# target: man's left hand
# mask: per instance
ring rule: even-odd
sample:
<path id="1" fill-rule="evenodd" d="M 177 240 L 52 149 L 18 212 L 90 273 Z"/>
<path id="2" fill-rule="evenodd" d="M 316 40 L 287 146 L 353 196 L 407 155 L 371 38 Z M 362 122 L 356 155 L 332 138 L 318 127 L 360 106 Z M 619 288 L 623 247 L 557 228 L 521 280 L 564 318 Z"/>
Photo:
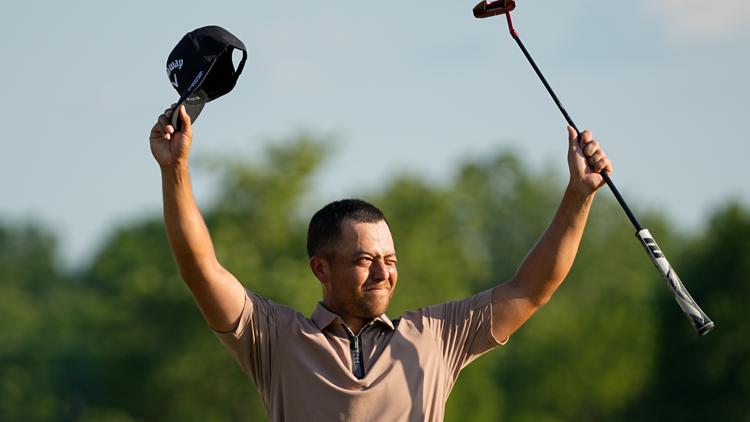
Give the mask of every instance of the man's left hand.
<path id="1" fill-rule="evenodd" d="M 574 128 L 568 126 L 569 141 L 568 162 L 570 174 L 570 186 L 575 188 L 585 195 L 590 195 L 606 183 L 600 172 L 612 173 L 612 165 L 598 142 L 592 136 L 590 131 L 586 130 L 580 134 L 580 141 L 578 134 Z"/>

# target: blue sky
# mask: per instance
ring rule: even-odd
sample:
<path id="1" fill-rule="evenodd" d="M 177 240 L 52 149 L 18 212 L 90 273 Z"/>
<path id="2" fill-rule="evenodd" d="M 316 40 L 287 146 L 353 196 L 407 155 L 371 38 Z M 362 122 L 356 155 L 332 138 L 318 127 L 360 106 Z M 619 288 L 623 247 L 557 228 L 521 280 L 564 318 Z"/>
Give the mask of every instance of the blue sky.
<path id="1" fill-rule="evenodd" d="M 339 2 L 316 6 L 311 2 L 143 2 L 7 2 L 0 17 L 0 42 L 4 56 L 0 77 L 5 82 L 0 107 L 2 162 L 0 169 L 0 220 L 13 224 L 31 219 L 43 222 L 60 236 L 65 260 L 82 263 L 116 226 L 160 211 L 160 175 L 148 149 L 147 134 L 156 116 L 177 97 L 164 72 L 166 57 L 185 32 L 209 24 L 222 25 L 243 40 L 249 48 L 249 62 L 234 92 L 208 105 L 195 128 L 194 156 L 223 152 L 255 155 L 271 143 L 302 130 L 334 135 L 340 143 L 318 180 L 319 205 L 338 197 L 376 190 L 398 172 L 416 172 L 437 180 L 450 178 L 459 161 L 503 148 L 515 148 L 532 166 L 551 165 L 565 172 L 565 123 L 509 35 L 502 18 L 475 20 L 471 14 L 472 2 Z M 739 0 L 716 0 L 707 4 L 693 0 L 667 0 L 536 2 L 521 0 L 513 18 L 522 38 L 579 127 L 591 128 L 615 164 L 615 183 L 637 210 L 661 209 L 687 230 L 700 227 L 709 211 L 732 197 L 750 205 L 750 184 L 744 167 L 750 152 L 748 133 L 750 4 Z M 198 199 L 205 204 L 213 191 L 209 175 L 198 170 L 194 175 Z"/>

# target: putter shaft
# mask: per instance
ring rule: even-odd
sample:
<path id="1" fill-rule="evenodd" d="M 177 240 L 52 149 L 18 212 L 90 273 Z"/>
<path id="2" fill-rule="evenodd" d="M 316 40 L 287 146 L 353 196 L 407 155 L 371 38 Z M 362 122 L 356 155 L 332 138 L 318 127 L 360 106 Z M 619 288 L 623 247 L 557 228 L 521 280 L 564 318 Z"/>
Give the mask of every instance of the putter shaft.
<path id="1" fill-rule="evenodd" d="M 530 54 L 520 39 L 513 25 L 510 12 L 506 12 L 506 17 L 510 33 L 513 38 L 534 70 L 569 125 L 575 129 L 580 137 L 580 131 L 562 104 L 552 88 L 549 84 Z M 618 202 L 637 231 L 643 230 L 642 226 L 627 204 L 612 180 L 606 172 L 600 173 Z"/>

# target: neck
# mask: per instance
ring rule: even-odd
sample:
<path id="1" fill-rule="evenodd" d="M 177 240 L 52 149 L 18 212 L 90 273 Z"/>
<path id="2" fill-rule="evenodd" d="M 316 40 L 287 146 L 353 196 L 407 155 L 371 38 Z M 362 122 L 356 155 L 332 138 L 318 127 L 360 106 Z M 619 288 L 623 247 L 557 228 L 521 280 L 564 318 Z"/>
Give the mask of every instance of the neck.
<path id="1" fill-rule="evenodd" d="M 365 325 L 370 321 L 359 318 L 353 317 L 346 318 L 342 317 L 346 326 L 351 330 L 354 335 L 358 334 L 364 325 Z"/>
<path id="2" fill-rule="evenodd" d="M 368 323 L 372 319 L 368 319 L 349 315 L 343 310 L 331 305 L 330 303 L 323 299 L 322 305 L 330 311 L 340 317 L 346 326 L 354 335 L 358 334 L 362 327 Z"/>

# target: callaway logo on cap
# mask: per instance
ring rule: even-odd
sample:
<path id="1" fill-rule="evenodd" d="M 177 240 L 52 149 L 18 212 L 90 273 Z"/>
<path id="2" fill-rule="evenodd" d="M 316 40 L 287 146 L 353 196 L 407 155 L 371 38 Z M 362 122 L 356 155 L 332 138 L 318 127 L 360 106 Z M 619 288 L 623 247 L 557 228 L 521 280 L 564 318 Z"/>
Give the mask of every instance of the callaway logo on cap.
<path id="1" fill-rule="evenodd" d="M 168 77 L 172 85 L 181 96 L 173 108 L 172 123 L 176 130 L 181 130 L 179 115 L 176 111 L 180 105 L 184 104 L 191 121 L 195 121 L 206 103 L 227 93 L 233 89 L 247 59 L 247 52 L 244 43 L 224 29 L 218 26 L 206 26 L 187 33 L 174 48 L 168 57 L 166 67 Z M 233 49 L 241 50 L 243 54 L 239 65 L 235 68 L 232 58 Z"/>

